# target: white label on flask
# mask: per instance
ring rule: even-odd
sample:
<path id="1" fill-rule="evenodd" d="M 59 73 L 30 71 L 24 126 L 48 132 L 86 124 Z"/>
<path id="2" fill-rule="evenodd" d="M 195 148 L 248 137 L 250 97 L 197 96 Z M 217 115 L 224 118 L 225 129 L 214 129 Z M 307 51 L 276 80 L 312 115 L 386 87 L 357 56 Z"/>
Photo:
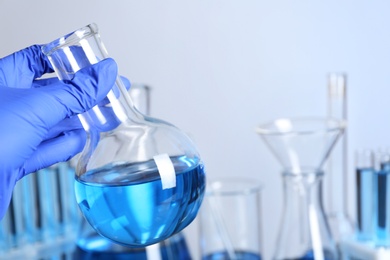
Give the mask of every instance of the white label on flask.
<path id="1" fill-rule="evenodd" d="M 172 162 L 168 154 L 160 154 L 153 157 L 153 158 L 156 164 L 161 178 L 162 184 L 162 189 L 167 189 L 176 187 L 176 175 L 174 167 Z"/>

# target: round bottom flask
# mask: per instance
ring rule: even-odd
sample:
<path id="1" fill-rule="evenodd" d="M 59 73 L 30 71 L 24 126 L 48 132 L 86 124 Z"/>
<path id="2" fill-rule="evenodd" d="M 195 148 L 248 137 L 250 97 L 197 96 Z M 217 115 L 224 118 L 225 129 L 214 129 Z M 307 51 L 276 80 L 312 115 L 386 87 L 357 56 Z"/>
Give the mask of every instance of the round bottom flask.
<path id="1" fill-rule="evenodd" d="M 116 82 L 103 102 L 79 116 L 81 122 L 88 135 L 87 142 L 78 162 L 76 170 L 75 183 L 76 198 L 82 213 L 91 226 L 101 235 L 119 244 L 135 248 L 142 247 L 157 243 L 179 232 L 194 220 L 202 201 L 205 188 L 205 173 L 201 159 L 193 143 L 184 133 L 174 126 L 161 120 L 145 116 L 136 109 L 120 77 L 117 77 Z M 77 71 L 96 63 L 108 57 L 95 24 L 91 24 L 41 47 L 42 51 L 47 55 L 60 80 L 71 80 Z"/>

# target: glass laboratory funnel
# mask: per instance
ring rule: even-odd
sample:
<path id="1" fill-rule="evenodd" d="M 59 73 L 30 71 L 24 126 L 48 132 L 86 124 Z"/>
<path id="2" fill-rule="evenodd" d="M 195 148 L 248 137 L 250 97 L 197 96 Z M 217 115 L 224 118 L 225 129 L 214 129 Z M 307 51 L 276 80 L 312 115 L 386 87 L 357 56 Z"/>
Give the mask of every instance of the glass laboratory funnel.
<path id="1" fill-rule="evenodd" d="M 76 170 L 75 183 L 76 198 L 82 213 L 95 230 L 101 235 L 110 239 L 116 243 L 132 247 L 144 247 L 162 241 L 180 231 L 194 220 L 203 198 L 205 187 L 205 176 L 203 164 L 193 142 L 181 131 L 169 123 L 143 115 L 135 108 L 121 80 L 118 76 L 116 82 L 104 101 L 85 113 L 78 115 L 88 135 L 87 142 L 78 162 Z M 43 54 L 47 55 L 57 75 L 60 80 L 71 80 L 76 72 L 81 69 L 109 57 L 101 40 L 96 24 L 91 24 L 58 39 L 42 47 Z"/>
<path id="2" fill-rule="evenodd" d="M 284 192 L 284 210 L 273 259 L 279 260 L 296 259 L 304 259 L 327 260 L 338 259 L 337 249 L 333 240 L 324 214 L 322 198 L 322 180 L 323 174 L 322 167 L 330 152 L 345 127 L 344 121 L 316 118 L 299 118 L 295 119 L 279 119 L 269 123 L 261 125 L 257 128 L 257 132 L 279 161 L 283 167 L 282 173 Z"/>

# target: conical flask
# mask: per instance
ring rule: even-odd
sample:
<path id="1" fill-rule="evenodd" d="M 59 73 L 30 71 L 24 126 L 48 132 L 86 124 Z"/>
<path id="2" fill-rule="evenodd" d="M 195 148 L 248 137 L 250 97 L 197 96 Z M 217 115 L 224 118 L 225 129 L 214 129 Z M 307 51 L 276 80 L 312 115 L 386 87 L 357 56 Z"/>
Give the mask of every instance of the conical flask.
<path id="1" fill-rule="evenodd" d="M 321 189 L 323 173 L 322 167 L 338 138 L 342 134 L 346 124 L 339 120 L 316 118 L 297 118 L 295 119 L 280 119 L 258 126 L 257 131 L 281 164 L 283 168 L 282 172 L 284 192 L 284 210 L 273 259 L 280 260 L 298 259 L 333 260 L 338 259 L 338 252 L 332 237 L 324 214 Z"/>
<path id="2" fill-rule="evenodd" d="M 104 101 L 85 113 L 78 116 L 89 136 L 76 168 L 75 184 L 76 198 L 82 213 L 93 228 L 101 235 L 119 244 L 132 247 L 144 247 L 162 241 L 180 231 L 194 220 L 203 198 L 205 187 L 205 177 L 204 168 L 199 154 L 192 141 L 181 131 L 169 123 L 143 115 L 134 106 L 119 76 Z M 76 72 L 81 69 L 109 57 L 101 40 L 96 24 L 91 24 L 58 39 L 42 47 L 43 54 L 47 55 L 56 73 L 60 80 L 71 80 Z"/>

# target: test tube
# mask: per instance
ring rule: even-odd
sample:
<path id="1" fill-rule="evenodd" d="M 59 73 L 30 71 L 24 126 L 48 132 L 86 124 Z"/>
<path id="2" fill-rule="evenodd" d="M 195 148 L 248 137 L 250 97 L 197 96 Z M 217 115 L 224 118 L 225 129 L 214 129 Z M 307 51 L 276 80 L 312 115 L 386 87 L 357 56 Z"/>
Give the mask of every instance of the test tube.
<path id="1" fill-rule="evenodd" d="M 39 232 L 37 226 L 39 214 L 36 205 L 37 199 L 38 201 L 37 194 L 37 177 L 34 173 L 28 175 L 21 179 L 17 185 L 21 185 L 23 188 L 23 200 L 22 198 L 24 209 L 24 214 L 26 234 L 27 238 L 27 242 L 32 243 L 36 242 L 38 240 Z"/>
<path id="2" fill-rule="evenodd" d="M 14 232 L 14 240 L 15 246 L 19 247 L 25 243 L 25 228 L 23 214 L 23 200 L 22 198 L 23 194 L 23 190 L 21 186 L 22 185 L 15 185 L 13 192 L 11 203 L 13 216 Z"/>
<path id="3" fill-rule="evenodd" d="M 376 233 L 375 240 L 375 244 L 380 247 L 390 247 L 390 167 L 389 152 L 382 152 L 378 158 L 377 167 L 378 169 L 375 174 L 374 188 L 375 210 L 375 219 L 374 224 Z"/>
<path id="4" fill-rule="evenodd" d="M 66 236 L 75 232 L 78 228 L 81 218 L 79 211 L 78 206 L 76 202 L 74 191 L 74 169 L 72 162 L 66 162 L 58 163 L 57 166 L 60 195 L 61 205 L 61 218 L 60 218 L 62 226 L 60 232 Z"/>
<path id="5" fill-rule="evenodd" d="M 374 237 L 374 213 L 375 209 L 374 204 L 374 180 L 375 175 L 374 160 L 374 154 L 372 150 L 366 149 L 361 149 L 356 151 L 356 190 L 357 212 L 357 220 L 358 232 L 357 236 L 358 240 L 363 241 L 372 241 Z"/>
<path id="6" fill-rule="evenodd" d="M 0 254 L 2 254 L 6 252 L 4 251 L 8 251 L 8 247 L 7 243 L 6 238 L 8 234 L 7 233 L 6 226 L 5 228 L 4 222 L 0 222 Z"/>
<path id="7" fill-rule="evenodd" d="M 342 238 L 353 233 L 353 226 L 347 212 L 348 178 L 347 155 L 347 129 L 345 129 L 343 134 L 330 155 L 327 164 L 328 168 L 325 177 L 325 190 L 326 194 L 325 199 L 325 210 L 332 235 L 337 243 Z M 344 73 L 330 73 L 328 76 L 328 102 L 327 106 L 328 110 L 328 117 L 334 119 L 343 120 L 347 121 L 347 89 L 346 85 L 347 77 Z"/>
<path id="8" fill-rule="evenodd" d="M 56 167 L 53 166 L 40 170 L 36 173 L 38 175 L 39 195 L 39 199 L 40 221 L 39 225 L 41 228 L 41 236 L 42 240 L 51 240 L 57 235 L 59 224 L 58 226 L 59 215 L 58 194 L 56 190 L 57 186 L 57 177 L 55 169 Z"/>
<path id="9" fill-rule="evenodd" d="M 11 217 L 11 210 L 7 210 L 7 211 L 0 223 L 0 251 L 1 255 L 3 255 L 10 250 L 14 246 L 13 242 L 14 238 L 13 231 L 12 233 L 13 220 Z"/>
<path id="10" fill-rule="evenodd" d="M 386 170 L 386 171 L 390 170 L 390 149 L 386 149 L 385 151 L 381 151 L 379 152 L 380 154 L 378 166 L 379 166 L 381 170 Z"/>

